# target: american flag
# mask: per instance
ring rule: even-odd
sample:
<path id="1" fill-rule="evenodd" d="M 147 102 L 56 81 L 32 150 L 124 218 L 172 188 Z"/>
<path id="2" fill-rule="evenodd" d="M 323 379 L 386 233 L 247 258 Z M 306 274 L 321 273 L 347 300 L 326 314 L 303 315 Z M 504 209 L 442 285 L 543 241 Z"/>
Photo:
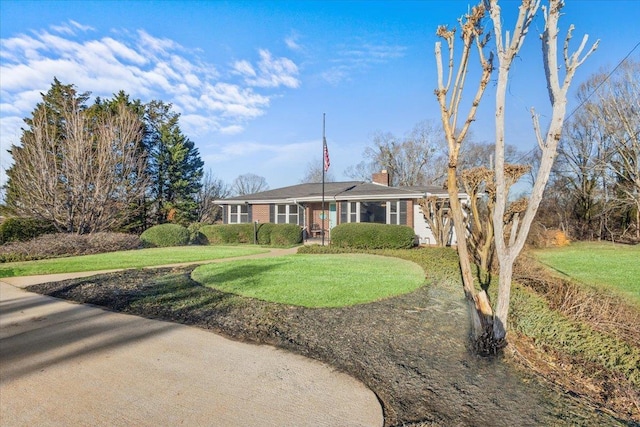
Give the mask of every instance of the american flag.
<path id="1" fill-rule="evenodd" d="M 324 167 L 324 172 L 328 171 L 330 164 L 329 154 L 327 145 L 326 138 L 323 138 L 323 147 Z"/>

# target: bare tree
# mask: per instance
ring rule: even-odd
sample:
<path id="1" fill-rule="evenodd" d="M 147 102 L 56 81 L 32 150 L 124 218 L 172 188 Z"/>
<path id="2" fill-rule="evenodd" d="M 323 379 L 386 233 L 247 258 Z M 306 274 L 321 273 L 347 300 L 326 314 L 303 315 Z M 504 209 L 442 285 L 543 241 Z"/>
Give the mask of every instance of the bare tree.
<path id="1" fill-rule="evenodd" d="M 372 136 L 372 145 L 366 148 L 363 155 L 369 161 L 364 161 L 346 170 L 345 174 L 355 179 L 370 180 L 373 173 L 385 170 L 389 173 L 391 186 L 407 186 L 429 184 L 443 176 L 433 173 L 442 170 L 433 166 L 444 156 L 444 140 L 441 128 L 430 121 L 426 120 L 415 125 L 413 129 L 402 138 L 397 137 L 391 133 L 378 131 Z"/>
<path id="2" fill-rule="evenodd" d="M 50 221 L 61 231 L 84 233 L 109 230 L 119 227 L 127 218 L 128 209 L 142 198 L 146 188 L 145 159 L 139 150 L 143 134 L 143 126 L 138 116 L 124 105 L 120 105 L 115 112 L 104 111 L 92 116 L 76 102 L 71 101 L 62 103 L 63 109 L 57 112 L 61 118 L 62 126 L 52 126 L 52 112 L 42 104 L 35 110 L 29 131 L 23 133 L 22 146 L 11 148 L 14 164 L 9 173 L 11 192 L 19 197 L 14 200 L 14 207 L 18 213 Z"/>
<path id="3" fill-rule="evenodd" d="M 231 190 L 228 185 L 224 183 L 221 179 L 217 179 L 209 169 L 204 175 L 202 181 L 202 185 L 196 197 L 197 207 L 197 222 L 212 224 L 217 220 L 221 218 L 222 215 L 221 206 L 214 204 L 214 200 L 226 198 L 231 194 Z"/>
<path id="4" fill-rule="evenodd" d="M 592 84 L 598 84 L 595 94 L 595 100 L 587 105 L 590 116 L 604 132 L 608 140 L 607 149 L 607 166 L 609 170 L 616 178 L 615 188 L 618 201 L 618 208 L 626 206 L 628 210 L 635 211 L 635 239 L 640 241 L 640 63 L 632 60 L 626 60 L 610 78 L 601 73 L 591 78 Z"/>
<path id="5" fill-rule="evenodd" d="M 362 161 L 357 164 L 350 166 L 343 173 L 348 177 L 355 180 L 362 181 L 366 182 L 371 180 L 374 173 L 380 172 L 381 168 L 373 162 L 369 161 Z"/>
<path id="6" fill-rule="evenodd" d="M 462 144 L 460 152 L 458 168 L 461 170 L 466 169 L 471 169 L 480 167 L 493 168 L 495 152 L 495 147 L 493 143 L 479 142 L 474 141 L 471 136 L 467 136 L 467 140 Z M 509 163 L 520 163 L 519 159 L 521 159 L 523 154 L 514 145 L 505 144 L 505 161 Z"/>
<path id="7" fill-rule="evenodd" d="M 571 212 L 567 224 L 572 232 L 572 236 L 580 239 L 600 237 L 602 233 L 601 223 L 603 208 L 603 192 L 600 184 L 604 171 L 605 162 L 602 157 L 606 151 L 603 142 L 602 130 L 586 109 L 581 109 L 565 126 L 566 130 L 558 148 L 558 158 L 555 167 L 552 171 L 563 185 L 554 187 L 570 196 L 568 203 L 559 209 Z M 584 84 L 579 93 L 584 93 Z"/>
<path id="8" fill-rule="evenodd" d="M 324 168 L 323 160 L 318 157 L 308 163 L 305 175 L 301 180 L 300 183 L 321 183 L 323 178 L 323 174 Z M 326 171 L 324 174 L 324 178 L 325 182 L 335 182 L 335 179 L 331 171 Z"/>
<path id="9" fill-rule="evenodd" d="M 486 291 L 490 281 L 490 269 L 495 248 L 494 241 L 494 230 L 492 220 L 492 216 L 495 204 L 495 191 L 493 171 L 483 166 L 462 171 L 461 180 L 466 192 L 469 196 L 469 203 L 464 207 L 467 211 L 467 233 L 470 250 L 475 262 L 479 267 L 478 277 L 482 286 Z"/>
<path id="10" fill-rule="evenodd" d="M 424 217 L 433 233 L 437 246 L 442 247 L 449 245 L 451 242 L 451 235 L 453 224 L 451 216 L 449 212 L 449 202 L 447 198 L 435 196 L 429 196 L 429 197 L 417 200 L 420 206 Z"/>
<path id="11" fill-rule="evenodd" d="M 493 220 L 496 237 L 496 250 L 500 267 L 498 295 L 493 330 L 493 339 L 497 344 L 505 340 L 506 336 L 513 268 L 513 264 L 523 247 L 534 217 L 539 205 L 555 159 L 565 116 L 567 92 L 576 70 L 597 47 L 597 41 L 585 55 L 581 56 L 588 40 L 586 34 L 575 53 L 569 54 L 569 45 L 574 26 L 570 26 L 565 40 L 563 52 L 564 60 L 564 79 L 560 82 L 558 59 L 558 22 L 563 1 L 559 0 L 550 0 L 548 8 L 542 7 L 545 23 L 542 39 L 543 61 L 552 110 L 550 123 L 544 139 L 537 116 L 532 109 L 532 114 L 535 133 L 542 156 L 530 198 L 521 220 L 512 226 L 508 234 L 505 227 L 504 218 L 506 213 L 509 187 L 505 165 L 505 123 L 506 93 L 511 65 L 522 46 L 531 24 L 540 6 L 540 0 L 522 0 L 514 30 L 503 35 L 501 10 L 497 0 L 484 0 L 494 26 L 498 63 L 498 76 L 496 90 L 495 126 L 496 130 L 496 157 L 495 168 L 496 190 L 496 203 Z"/>
<path id="12" fill-rule="evenodd" d="M 483 50 L 488 40 L 483 34 L 482 22 L 486 12 L 484 4 L 481 3 L 471 9 L 469 13 L 459 20 L 461 32 L 462 52 L 455 56 L 455 29 L 451 30 L 444 26 L 438 28 L 437 35 L 446 41 L 449 53 L 445 81 L 441 42 L 435 43 L 435 52 L 438 80 L 438 85 L 435 92 L 440 108 L 442 122 L 448 149 L 447 187 L 457 242 L 457 249 L 462 275 L 464 292 L 470 310 L 474 343 L 480 344 L 485 340 L 481 339 L 491 327 L 491 309 L 485 292 L 476 292 L 469 256 L 463 208 L 459 198 L 458 173 L 459 158 L 461 147 L 475 118 L 477 108 L 487 86 L 493 69 L 491 57 L 486 58 Z M 466 117 L 459 113 L 471 55 L 474 50 L 477 50 L 482 70 L 476 91 Z M 458 119 L 461 115 L 464 121 L 458 129 Z M 459 64 L 455 68 L 456 58 Z M 479 352 L 484 350 L 478 347 Z"/>
<path id="13" fill-rule="evenodd" d="M 238 176 L 234 181 L 232 185 L 232 191 L 236 196 L 245 195 L 257 193 L 263 191 L 268 190 L 269 187 L 264 177 L 250 173 Z"/>

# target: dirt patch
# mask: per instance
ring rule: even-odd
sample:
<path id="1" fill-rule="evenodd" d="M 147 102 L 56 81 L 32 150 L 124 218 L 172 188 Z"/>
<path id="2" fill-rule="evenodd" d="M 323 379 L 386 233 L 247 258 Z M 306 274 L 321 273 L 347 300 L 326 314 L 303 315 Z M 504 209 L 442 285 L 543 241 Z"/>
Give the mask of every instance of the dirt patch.
<path id="1" fill-rule="evenodd" d="M 312 309 L 274 304 L 227 294 L 203 287 L 189 279 L 193 267 L 173 269 L 142 269 L 34 286 L 28 290 L 57 297 L 101 306 L 118 311 L 198 326 L 240 340 L 274 345 L 325 362 L 359 379 L 377 394 L 383 406 L 386 426 L 399 425 L 621 425 L 628 424 L 531 376 L 526 376 L 502 358 L 477 358 L 464 347 L 468 341 L 464 325 L 469 324 L 465 305 L 457 288 L 444 281 L 421 288 L 410 294 L 373 303 L 338 309 Z"/>

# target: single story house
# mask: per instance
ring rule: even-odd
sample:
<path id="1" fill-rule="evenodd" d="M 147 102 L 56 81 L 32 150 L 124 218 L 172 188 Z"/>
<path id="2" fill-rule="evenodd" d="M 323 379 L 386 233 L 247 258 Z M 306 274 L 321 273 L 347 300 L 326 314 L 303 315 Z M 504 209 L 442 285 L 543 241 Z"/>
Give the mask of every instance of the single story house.
<path id="1" fill-rule="evenodd" d="M 435 244 L 435 239 L 417 201 L 432 195 L 445 200 L 449 198 L 446 190 L 433 186 L 393 187 L 389 185 L 389 176 L 386 170 L 372 175 L 372 182 L 351 181 L 343 182 L 325 182 L 324 187 L 324 209 L 323 204 L 322 183 L 306 183 L 214 201 L 222 207 L 224 224 L 245 223 L 294 223 L 305 229 L 310 236 L 324 235 L 330 238 L 330 230 L 338 224 L 354 222 L 365 222 L 406 225 L 413 228 L 420 244 Z M 459 196 L 464 201 L 468 196 L 462 192 Z M 455 244 L 455 236 L 452 235 L 449 244 Z"/>

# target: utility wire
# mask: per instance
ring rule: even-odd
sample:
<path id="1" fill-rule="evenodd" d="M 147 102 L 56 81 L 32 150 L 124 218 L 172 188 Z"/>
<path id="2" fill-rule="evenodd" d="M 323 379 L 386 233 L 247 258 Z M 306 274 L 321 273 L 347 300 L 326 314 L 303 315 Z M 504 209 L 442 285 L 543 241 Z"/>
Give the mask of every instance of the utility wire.
<path id="1" fill-rule="evenodd" d="M 565 119 L 566 120 L 570 119 L 589 99 L 590 97 L 598 91 L 603 84 L 610 80 L 611 77 L 617 70 L 631 55 L 640 45 L 640 41 L 638 41 L 634 47 L 629 51 L 625 57 L 621 59 L 615 67 L 610 71 L 606 77 L 590 94 L 576 107 L 573 110 Z M 537 149 L 534 147 L 529 151 L 521 156 L 516 163 L 520 163 L 524 159 L 534 152 Z"/>

